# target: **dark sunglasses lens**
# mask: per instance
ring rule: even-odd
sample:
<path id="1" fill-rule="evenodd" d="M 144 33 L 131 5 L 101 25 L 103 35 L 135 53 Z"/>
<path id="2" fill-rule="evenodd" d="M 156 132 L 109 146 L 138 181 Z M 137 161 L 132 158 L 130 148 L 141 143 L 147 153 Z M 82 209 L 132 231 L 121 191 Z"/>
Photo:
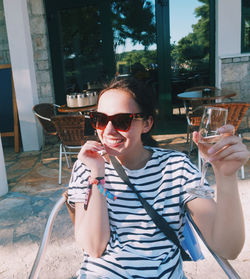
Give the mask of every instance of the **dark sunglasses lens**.
<path id="1" fill-rule="evenodd" d="M 104 130 L 106 128 L 108 121 L 112 120 L 111 121 L 113 126 L 116 130 L 123 131 L 128 131 L 131 125 L 132 119 L 133 119 L 130 114 L 118 114 L 110 117 L 110 118 L 106 115 L 102 113 L 94 112 L 93 111 L 90 115 L 90 118 L 92 126 L 96 129 Z"/>
<path id="2" fill-rule="evenodd" d="M 128 131 L 130 127 L 132 121 L 132 117 L 128 114 L 117 114 L 119 115 L 115 115 L 112 120 L 112 123 L 115 129 L 121 131 Z"/>
<path id="3" fill-rule="evenodd" d="M 93 111 L 90 115 L 90 118 L 92 126 L 96 129 L 104 129 L 106 127 L 107 123 L 107 119 L 106 115 L 100 113 L 94 112 Z"/>

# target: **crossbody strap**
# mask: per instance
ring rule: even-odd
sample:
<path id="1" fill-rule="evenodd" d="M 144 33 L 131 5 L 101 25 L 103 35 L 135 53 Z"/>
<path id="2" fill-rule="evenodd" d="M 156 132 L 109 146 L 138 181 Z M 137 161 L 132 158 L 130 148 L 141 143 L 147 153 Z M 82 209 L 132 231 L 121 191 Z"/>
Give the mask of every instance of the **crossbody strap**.
<path id="1" fill-rule="evenodd" d="M 173 229 L 169 226 L 167 222 L 162 216 L 158 214 L 156 210 L 153 209 L 145 199 L 141 197 L 141 196 L 129 179 L 123 168 L 118 161 L 114 156 L 110 156 L 110 159 L 113 165 L 120 177 L 135 193 L 145 209 L 148 214 L 152 219 L 155 224 L 172 242 L 180 249 L 183 260 L 187 261 L 191 260 L 190 256 L 188 255 L 180 244 L 179 240 L 176 234 Z"/>

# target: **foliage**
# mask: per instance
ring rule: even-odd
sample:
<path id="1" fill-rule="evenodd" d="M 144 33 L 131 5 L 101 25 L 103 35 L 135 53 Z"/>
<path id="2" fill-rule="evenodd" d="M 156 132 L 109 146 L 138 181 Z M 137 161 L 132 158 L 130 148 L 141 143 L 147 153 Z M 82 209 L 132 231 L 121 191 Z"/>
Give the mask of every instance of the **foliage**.
<path id="1" fill-rule="evenodd" d="M 183 67 L 187 67 L 192 70 L 202 63 L 208 64 L 209 52 L 209 0 L 198 0 L 204 4 L 196 8 L 195 13 L 196 17 L 199 18 L 197 24 L 192 25 L 193 32 L 184 37 L 179 41 L 177 45 L 172 46 L 172 50 L 171 54 L 173 60 L 174 58 L 177 64 Z"/>
<path id="2" fill-rule="evenodd" d="M 98 15 L 98 9 L 94 6 L 86 6 L 84 7 L 61 11 L 60 16 L 60 20 L 63 26 L 62 39 L 64 51 L 64 56 L 71 58 L 84 56 L 86 60 L 90 63 L 96 63 L 100 58 L 100 51 L 101 45 L 100 41 L 101 35 L 100 22 L 100 18 Z M 86 61 L 82 61 L 83 63 Z M 84 28 L 81 27 L 84 26 Z"/>
<path id="3" fill-rule="evenodd" d="M 105 37 L 102 20 L 102 10 L 99 1 L 105 1 L 103 0 L 99 0 L 80 8 L 64 10 L 60 13 L 60 20 L 63 26 L 63 31 L 62 36 L 64 52 L 66 56 L 77 56 L 84 55 L 89 60 L 91 56 L 96 62 L 99 58 L 103 41 Z M 155 27 L 153 9 L 151 2 L 144 0 L 105 0 L 109 2 L 111 11 L 111 21 L 115 45 L 125 44 L 125 40 L 129 37 L 134 45 L 138 43 L 144 45 L 146 49 L 155 42 Z M 104 17 L 108 15 L 103 14 Z"/>
<path id="4" fill-rule="evenodd" d="M 144 45 L 145 49 L 146 49 L 156 41 L 155 34 L 156 33 L 154 19 L 153 8 L 151 2 L 144 0 L 112 0 L 112 7 L 113 19 L 112 21 L 115 45 L 120 45 L 125 44 L 125 40 L 129 38 L 134 45 L 138 43 Z"/>
<path id="5" fill-rule="evenodd" d="M 119 61 L 123 61 L 127 63 L 127 64 L 131 66 L 136 63 L 140 63 L 145 69 L 149 68 L 151 64 L 155 64 L 157 59 L 157 54 L 156 50 L 146 50 L 148 51 L 140 50 L 133 50 L 135 51 L 125 52 L 116 55 L 116 60 Z"/>

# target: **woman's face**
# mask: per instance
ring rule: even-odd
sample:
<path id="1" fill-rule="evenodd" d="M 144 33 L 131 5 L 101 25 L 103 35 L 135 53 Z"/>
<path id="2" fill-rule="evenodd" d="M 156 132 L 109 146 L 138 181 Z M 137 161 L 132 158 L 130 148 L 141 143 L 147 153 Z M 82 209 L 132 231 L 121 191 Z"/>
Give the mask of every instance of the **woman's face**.
<path id="1" fill-rule="evenodd" d="M 111 121 L 109 121 L 105 129 L 101 130 L 97 129 L 98 136 L 104 146 L 106 150 L 110 155 L 117 156 L 128 156 L 132 155 L 135 156 L 142 150 L 143 146 L 141 139 L 141 134 L 147 132 L 151 129 L 152 125 L 152 118 L 149 120 L 132 120 L 132 122 L 129 130 L 125 132 L 115 130 L 113 126 Z M 141 112 L 139 107 L 129 92 L 127 92 L 121 89 L 111 89 L 102 94 L 99 100 L 97 111 L 103 113 L 107 114 L 109 116 L 121 113 L 137 113 Z"/>

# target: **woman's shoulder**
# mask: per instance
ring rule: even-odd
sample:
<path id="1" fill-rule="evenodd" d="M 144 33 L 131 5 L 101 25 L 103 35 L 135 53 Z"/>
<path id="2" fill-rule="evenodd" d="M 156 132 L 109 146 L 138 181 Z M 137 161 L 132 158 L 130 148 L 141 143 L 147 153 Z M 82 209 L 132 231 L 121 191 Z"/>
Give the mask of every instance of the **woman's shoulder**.
<path id="1" fill-rule="evenodd" d="M 175 165 L 181 167 L 183 167 L 187 165 L 193 165 L 188 156 L 184 153 L 176 150 L 160 148 L 158 147 L 154 147 L 152 148 L 150 147 L 153 152 L 150 165 L 163 165 L 161 164 L 167 165 L 171 165 L 169 164 Z"/>
<path id="2" fill-rule="evenodd" d="M 166 159 L 177 158 L 188 158 L 186 154 L 182 152 L 175 150 L 171 149 L 167 149 L 156 147 L 150 147 L 150 148 L 153 152 L 153 157 L 161 157 Z"/>
<path id="3" fill-rule="evenodd" d="M 74 163 L 72 168 L 72 172 L 77 173 L 75 172 L 82 171 L 84 169 L 86 169 L 86 165 L 82 163 L 78 158 Z"/>
<path id="4" fill-rule="evenodd" d="M 72 172 L 71 173 L 72 177 L 76 178 L 87 179 L 85 178 L 89 176 L 90 171 L 86 166 L 86 165 L 81 162 L 81 161 L 77 159 L 74 163 L 72 168 Z"/>

